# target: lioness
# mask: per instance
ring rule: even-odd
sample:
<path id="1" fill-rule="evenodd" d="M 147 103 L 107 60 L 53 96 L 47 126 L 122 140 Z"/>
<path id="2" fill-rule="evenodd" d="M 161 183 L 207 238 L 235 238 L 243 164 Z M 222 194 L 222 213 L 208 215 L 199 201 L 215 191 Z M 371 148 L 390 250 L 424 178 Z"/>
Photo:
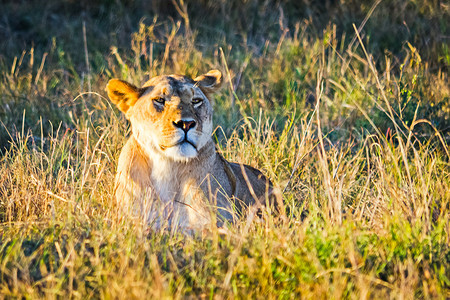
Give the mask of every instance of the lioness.
<path id="1" fill-rule="evenodd" d="M 138 215 L 155 228 L 165 226 L 191 230 L 204 229 L 212 224 L 222 225 L 224 221 L 232 221 L 236 211 L 248 206 L 264 204 L 272 197 L 273 189 L 268 179 L 259 171 L 249 166 L 226 161 L 215 149 L 215 145 L 211 137 L 213 128 L 212 119 L 213 110 L 209 99 L 212 94 L 220 88 L 222 81 L 222 73 L 217 70 L 212 70 L 207 73 L 194 79 L 178 75 L 165 75 L 154 77 L 139 88 L 122 80 L 112 79 L 108 82 L 106 89 L 110 99 L 124 114 L 131 123 L 132 133 L 122 150 L 119 158 L 115 183 L 115 195 L 120 207 L 133 216 Z"/>

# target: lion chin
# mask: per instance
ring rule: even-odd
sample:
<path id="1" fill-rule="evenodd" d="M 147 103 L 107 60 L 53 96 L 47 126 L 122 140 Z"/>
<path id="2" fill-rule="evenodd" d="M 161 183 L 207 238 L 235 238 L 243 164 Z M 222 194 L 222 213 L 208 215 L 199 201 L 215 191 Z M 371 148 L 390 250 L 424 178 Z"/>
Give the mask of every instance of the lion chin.
<path id="1" fill-rule="evenodd" d="M 210 101 L 211 95 L 219 89 L 222 83 L 222 72 L 214 70 L 195 78 L 177 75 L 163 75 L 152 78 L 140 88 L 122 80 L 112 79 L 108 82 L 106 89 L 110 99 L 125 115 L 132 125 L 132 133 L 120 153 L 115 180 L 115 196 L 121 217 L 137 218 L 155 230 L 161 229 L 180 230 L 184 232 L 196 232 L 233 222 L 248 210 L 259 209 L 266 204 L 276 209 L 276 204 L 282 204 L 277 191 L 266 177 L 258 170 L 243 164 L 228 162 L 217 152 L 212 137 L 212 118 L 213 110 Z"/>
<path id="2" fill-rule="evenodd" d="M 176 145 L 166 148 L 165 147 L 163 151 L 165 156 L 175 161 L 182 162 L 187 162 L 191 159 L 195 158 L 198 154 L 198 152 L 195 146 L 189 142 L 188 141 L 184 141 Z"/>

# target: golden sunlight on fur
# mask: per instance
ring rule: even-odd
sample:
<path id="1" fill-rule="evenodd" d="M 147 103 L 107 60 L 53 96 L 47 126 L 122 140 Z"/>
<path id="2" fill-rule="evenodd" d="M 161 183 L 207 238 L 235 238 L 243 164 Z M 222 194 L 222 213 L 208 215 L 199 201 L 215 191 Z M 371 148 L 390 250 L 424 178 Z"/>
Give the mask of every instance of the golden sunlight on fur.
<path id="1" fill-rule="evenodd" d="M 119 159 L 115 184 L 115 193 L 116 199 L 126 215 L 139 218 L 155 229 L 164 228 L 179 228 L 184 231 L 206 229 L 211 226 L 222 226 L 224 222 L 232 222 L 236 216 L 249 207 L 257 207 L 268 203 L 274 204 L 274 190 L 269 180 L 259 171 L 247 165 L 227 162 L 217 151 L 211 136 L 213 127 L 212 120 L 213 111 L 210 101 L 211 94 L 218 90 L 222 83 L 222 73 L 217 70 L 212 70 L 207 73 L 194 79 L 185 76 L 173 75 L 163 75 L 150 79 L 141 89 L 122 80 L 114 79 L 110 80 L 106 88 L 109 98 L 126 116 L 132 127 L 132 134 L 123 148 Z"/>

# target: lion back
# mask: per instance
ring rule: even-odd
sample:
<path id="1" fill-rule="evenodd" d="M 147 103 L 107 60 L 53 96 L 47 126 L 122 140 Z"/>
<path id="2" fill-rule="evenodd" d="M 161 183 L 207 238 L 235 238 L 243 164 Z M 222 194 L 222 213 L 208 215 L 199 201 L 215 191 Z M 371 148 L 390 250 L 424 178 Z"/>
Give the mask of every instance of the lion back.
<path id="1" fill-rule="evenodd" d="M 248 165 L 236 163 L 229 163 L 229 166 L 235 177 L 236 182 L 235 197 L 242 201 L 244 206 L 257 205 L 263 205 L 277 206 L 277 203 L 272 182 L 258 170 Z"/>

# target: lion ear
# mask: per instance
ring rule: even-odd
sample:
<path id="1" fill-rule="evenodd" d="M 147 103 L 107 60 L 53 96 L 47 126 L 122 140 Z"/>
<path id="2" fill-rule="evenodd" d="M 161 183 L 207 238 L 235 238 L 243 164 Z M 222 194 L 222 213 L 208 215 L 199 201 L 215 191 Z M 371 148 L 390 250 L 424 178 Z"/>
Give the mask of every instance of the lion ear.
<path id="1" fill-rule="evenodd" d="M 203 75 L 196 77 L 194 80 L 203 91 L 207 93 L 213 93 L 217 91 L 221 86 L 223 82 L 223 78 L 222 73 L 218 70 L 210 70 L 209 72 Z"/>
<path id="2" fill-rule="evenodd" d="M 110 99 L 122 112 L 126 113 L 130 107 L 134 105 L 140 96 L 140 89 L 133 85 L 127 82 L 117 79 L 110 79 L 106 87 L 106 90 Z"/>

